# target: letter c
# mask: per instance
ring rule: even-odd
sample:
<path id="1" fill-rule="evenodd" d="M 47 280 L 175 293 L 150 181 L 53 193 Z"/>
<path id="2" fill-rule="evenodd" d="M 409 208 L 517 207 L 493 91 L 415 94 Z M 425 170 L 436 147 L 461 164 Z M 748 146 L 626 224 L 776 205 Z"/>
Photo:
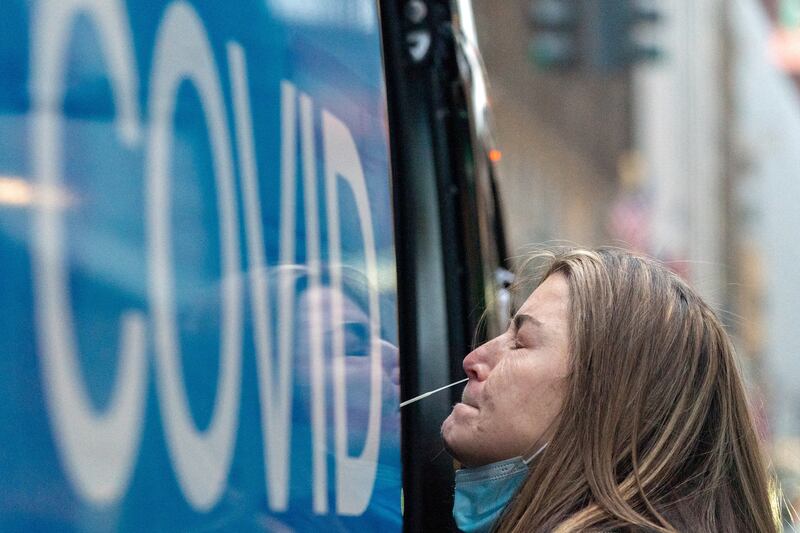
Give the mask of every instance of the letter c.
<path id="1" fill-rule="evenodd" d="M 32 251 L 36 312 L 36 327 L 45 397 L 57 448 L 68 479 L 81 497 L 95 504 L 111 504 L 125 493 L 132 473 L 141 437 L 146 384 L 145 318 L 142 312 L 129 310 L 121 314 L 119 366 L 109 406 L 100 414 L 92 405 L 81 376 L 68 284 L 61 210 L 63 204 L 56 195 L 61 185 L 63 162 L 63 105 L 65 74 L 65 56 L 72 23 L 79 13 L 87 13 L 99 31 L 101 48 L 108 62 L 116 112 L 115 123 L 119 137 L 129 148 L 135 145 L 139 135 L 137 74 L 129 25 L 123 6 L 116 0 L 41 0 L 33 10 L 31 63 L 34 118 L 31 150 L 38 197 L 34 219 L 34 245 Z"/>

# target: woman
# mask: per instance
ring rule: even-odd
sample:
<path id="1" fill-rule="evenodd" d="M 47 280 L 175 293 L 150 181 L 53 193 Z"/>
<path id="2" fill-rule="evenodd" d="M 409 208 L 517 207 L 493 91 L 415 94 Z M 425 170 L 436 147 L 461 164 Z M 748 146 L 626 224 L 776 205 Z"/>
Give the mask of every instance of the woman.
<path id="1" fill-rule="evenodd" d="M 457 471 L 454 516 L 463 531 L 578 532 L 592 531 L 715 532 L 769 533 L 779 528 L 770 497 L 770 483 L 730 340 L 713 312 L 685 282 L 655 261 L 614 249 L 585 250 L 571 249 L 546 254 L 547 264 L 541 283 L 520 307 L 507 332 L 472 351 L 462 363 L 469 379 L 461 401 L 441 426 L 448 451 L 467 468 Z"/>

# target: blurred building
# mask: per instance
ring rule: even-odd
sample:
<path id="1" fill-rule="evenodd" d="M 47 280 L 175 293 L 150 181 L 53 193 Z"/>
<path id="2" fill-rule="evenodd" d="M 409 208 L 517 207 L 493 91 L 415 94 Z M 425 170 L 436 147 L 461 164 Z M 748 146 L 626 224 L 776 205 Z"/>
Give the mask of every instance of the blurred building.
<path id="1" fill-rule="evenodd" d="M 795 0 L 768 1 L 734 0 L 728 11 L 732 58 L 729 78 L 732 100 L 731 172 L 737 209 L 735 252 L 740 271 L 738 290 L 742 328 L 743 352 L 751 358 L 754 378 L 762 385 L 766 432 L 772 447 L 774 464 L 781 476 L 785 494 L 797 509 L 800 503 L 800 339 L 796 332 L 800 319 L 800 235 L 797 230 L 800 218 L 800 93 L 797 82 L 800 22 L 800 3 Z"/>
<path id="2" fill-rule="evenodd" d="M 473 2 L 481 47 L 491 83 L 499 146 L 506 155 L 499 163 L 503 197 L 510 217 L 508 227 L 510 250 L 520 254 L 527 245 L 557 239 L 586 244 L 599 244 L 610 239 L 606 217 L 616 192 L 618 159 L 630 145 L 630 79 L 624 74 L 602 74 L 576 70 L 554 71 L 538 71 L 530 61 L 529 42 L 532 33 L 529 16 L 530 0 L 510 0 L 499 9 L 496 3 L 484 1 Z"/>

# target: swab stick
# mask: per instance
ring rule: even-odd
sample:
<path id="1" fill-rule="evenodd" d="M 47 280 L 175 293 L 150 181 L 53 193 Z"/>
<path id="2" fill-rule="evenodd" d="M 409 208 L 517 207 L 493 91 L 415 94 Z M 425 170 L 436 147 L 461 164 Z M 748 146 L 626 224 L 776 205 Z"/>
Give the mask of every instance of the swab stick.
<path id="1" fill-rule="evenodd" d="M 418 396 L 405 401 L 400 403 L 401 408 L 407 405 L 415 402 L 438 392 L 461 383 L 468 381 L 469 378 L 465 378 L 458 381 L 431 391 L 422 394 Z"/>

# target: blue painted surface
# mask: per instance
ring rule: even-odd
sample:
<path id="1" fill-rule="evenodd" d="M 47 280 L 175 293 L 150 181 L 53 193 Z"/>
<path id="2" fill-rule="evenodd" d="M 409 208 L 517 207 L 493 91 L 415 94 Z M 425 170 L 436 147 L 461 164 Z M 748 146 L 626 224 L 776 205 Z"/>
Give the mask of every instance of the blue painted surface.
<path id="1" fill-rule="evenodd" d="M 0 429 L 0 531 L 315 530 L 400 530 L 401 477 L 395 269 L 385 94 L 377 6 L 369 1 L 271 0 L 166 2 L 160 1 L 42 2 L 3 0 L 0 39 Z M 105 461 L 114 461 L 113 446 L 92 441 L 88 433 L 75 437 L 84 451 L 71 449 L 64 432 L 76 431 L 70 413 L 46 368 L 56 359 L 74 357 L 77 378 L 68 383 L 85 400 L 91 420 L 100 421 L 121 391 L 121 317 L 138 316 L 144 343 L 144 380 L 134 394 L 142 408 L 132 426 L 110 434 L 133 451 L 117 478 L 103 481 Z M 189 449 L 171 450 L 166 395 L 177 387 L 164 377 L 159 309 L 173 315 L 180 387 L 195 436 L 209 436 L 220 398 L 222 366 L 239 360 L 240 372 L 233 380 L 229 452 L 212 446 L 211 458 L 189 457 L 190 469 L 220 468 L 222 484 L 196 497 L 174 457 Z M 273 386 L 264 381 L 256 349 L 259 315 L 252 311 L 257 292 L 247 218 L 243 147 L 236 130 L 243 117 L 235 112 L 230 45 L 239 45 L 244 55 L 261 214 L 259 220 L 265 257 L 263 299 L 268 307 Z M 179 12 L 197 23 L 211 50 L 213 80 L 221 87 L 222 120 L 211 120 L 201 87 L 187 77 L 167 96 L 154 90 L 158 43 L 168 17 Z M 292 366 L 286 509 L 267 496 L 271 480 L 264 454 L 279 452 L 267 445 L 263 396 L 277 398 L 282 333 Z M 130 39 L 114 34 L 132 60 L 118 70 L 129 76 L 137 135 L 127 142 L 117 122 L 122 115 L 108 38 L 99 29 L 112 4 Z M 344 426 L 347 458 L 364 453 L 370 421 L 370 395 L 377 395 L 378 448 L 375 462 L 361 462 L 351 482 L 336 483 L 345 468 L 336 451 L 336 429 Z M 363 172 L 370 221 L 360 213 L 351 175 L 335 176 L 332 197 L 326 173 L 349 136 Z M 51 33 L 37 46 L 36 35 L 56 5 L 66 10 L 52 22 L 67 29 L 65 45 L 52 48 L 63 68 L 63 80 L 38 77 Z M 228 136 L 232 196 L 223 195 L 212 130 Z M 314 472 L 313 398 L 321 398 L 323 461 Z M 190 48 L 166 59 L 202 57 L 181 25 L 176 45 Z M 333 253 L 330 200 L 336 205 L 341 236 L 340 262 Z M 308 240 L 316 233 L 320 240 L 319 287 L 313 288 L 315 269 Z M 227 305 L 240 313 L 231 342 L 223 333 Z M 161 178 L 152 178 L 151 161 L 166 149 L 168 168 Z M 368 500 L 347 510 L 345 486 L 365 492 Z M 315 192 L 304 186 L 306 154 L 315 162 Z M 156 116 L 156 98 L 174 98 L 173 116 Z M 286 175 L 294 176 L 294 218 L 281 200 L 288 190 Z M 152 144 L 160 120 L 173 138 L 167 147 Z M 282 255 L 281 225 L 295 247 L 293 256 Z M 302 106 L 310 104 L 312 132 L 304 138 Z M 293 156 L 295 173 L 282 175 L 284 149 Z M 228 258 L 233 270 L 225 274 L 224 249 L 232 239 L 239 242 Z M 336 418 L 337 391 L 342 392 L 347 422 Z M 166 184 L 167 208 L 156 199 L 157 179 Z M 292 119 L 293 140 L 282 134 L 282 116 Z M 70 460 L 76 454 L 98 467 L 99 474 Z M 313 383 L 315 355 L 321 360 L 322 382 Z M 345 350 L 337 368 L 335 346 L 339 333 Z M 371 226 L 375 257 L 368 254 L 366 223 Z M 307 198 L 316 194 L 316 216 L 309 217 Z M 223 363 L 221 344 L 230 342 L 232 356 Z M 166 250 L 167 266 L 157 263 L 158 250 Z M 163 291 L 170 295 L 168 308 L 157 302 Z M 288 287 L 290 310 L 285 307 L 281 287 Z M 154 242 L 168 225 L 166 245 Z M 46 93 L 46 86 L 62 88 L 63 96 Z M 234 224 L 225 230 L 225 203 Z M 325 130 L 326 117 L 343 128 Z M 71 14 L 65 6 L 84 5 Z M 58 311 L 48 318 L 47 305 Z"/>

